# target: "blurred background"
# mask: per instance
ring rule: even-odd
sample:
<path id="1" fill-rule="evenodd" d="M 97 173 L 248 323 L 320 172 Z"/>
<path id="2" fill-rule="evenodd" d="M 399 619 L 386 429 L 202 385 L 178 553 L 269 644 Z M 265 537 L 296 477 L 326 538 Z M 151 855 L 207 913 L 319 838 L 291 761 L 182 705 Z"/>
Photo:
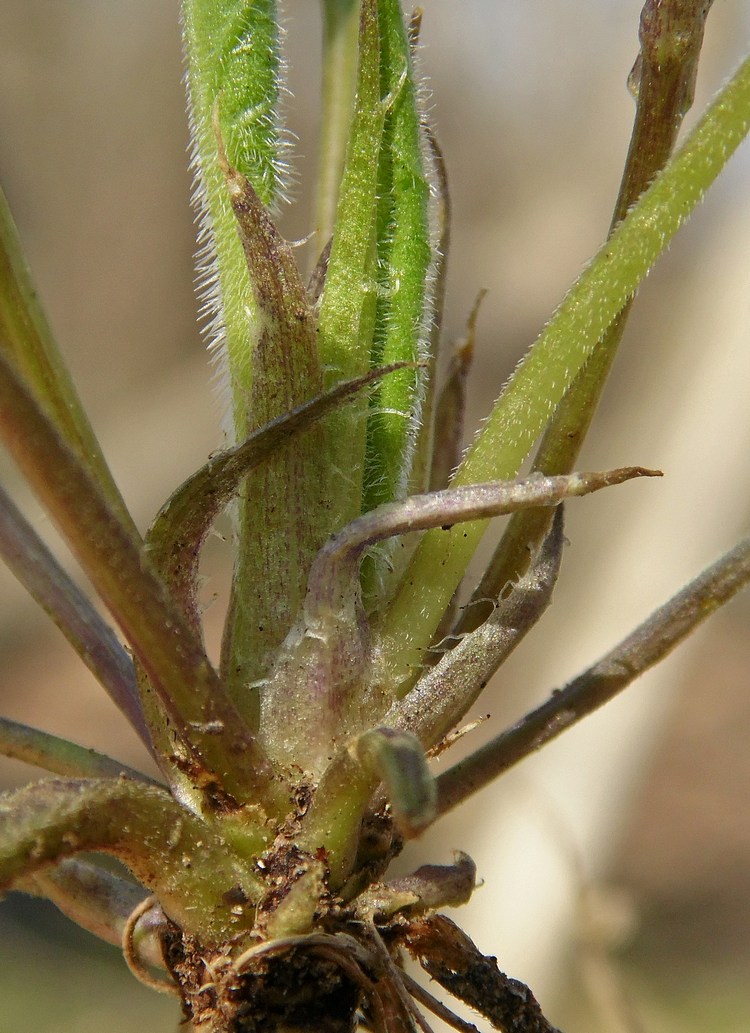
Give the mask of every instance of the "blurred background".
<path id="1" fill-rule="evenodd" d="M 505 971 L 530 983 L 552 1019 L 569 1033 L 745 1033 L 750 1027 L 750 692 L 750 596 L 745 595 L 712 620 L 691 642 L 619 700 L 484 792 L 410 848 L 401 863 L 449 862 L 453 848 L 469 851 L 486 883 L 456 918 Z M 177 0 L 4 0 L 0 6 L 0 171 L 44 304 L 125 496 L 142 528 L 177 484 L 221 444 L 219 417 L 191 290 L 194 246 Z M 552 610 L 488 691 L 478 712 L 492 714 L 466 745 L 483 742 L 606 650 L 744 532 L 750 510 L 750 203 L 746 146 L 644 286 L 581 466 L 589 469 L 635 463 L 663 468 L 664 481 L 634 483 L 568 506 L 566 563 Z M 637 51 L 638 0 L 425 0 L 422 57 L 450 176 L 454 215 L 446 322 L 447 336 L 460 335 L 478 289 L 490 289 L 481 311 L 468 428 L 486 415 L 501 385 L 606 232 L 628 142 L 634 104 L 624 85 Z M 176 1007 L 134 983 L 115 948 L 104 947 L 41 903 L 12 894 L 0 906 L 0 1033 L 124 1033 L 177 1029 Z M 132 765 L 148 765 L 139 743 L 59 635 L 4 570 L 0 572 L 0 687 L 3 714 L 102 749 Z M 318 130 L 319 20 L 316 2 L 287 3 L 291 96 L 286 113 L 295 137 L 293 203 L 283 211 L 282 229 L 290 240 L 306 236 Z M 709 19 L 695 110 L 699 111 L 737 63 L 750 36 L 750 11 L 737 0 L 717 0 Z M 215 641 L 226 551 L 217 537 L 207 555 L 206 620 Z M 3 456 L 0 473 L 51 542 L 56 535 Z M 1 787 L 14 787 L 39 774 L 15 762 L 1 763 Z"/>

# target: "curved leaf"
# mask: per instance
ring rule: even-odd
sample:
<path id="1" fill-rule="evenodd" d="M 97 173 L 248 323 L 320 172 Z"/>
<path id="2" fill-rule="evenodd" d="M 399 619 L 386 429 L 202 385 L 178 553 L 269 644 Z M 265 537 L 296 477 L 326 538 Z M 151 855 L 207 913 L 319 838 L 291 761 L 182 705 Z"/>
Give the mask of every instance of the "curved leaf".
<path id="1" fill-rule="evenodd" d="M 82 851 L 99 851 L 118 857 L 157 897 L 165 913 L 182 929 L 209 942 L 222 942 L 253 924 L 254 905 L 263 889 L 260 883 L 205 823 L 178 805 L 166 790 L 122 779 L 98 780 L 48 780 L 0 797 L 0 888 L 13 886 L 14 881 Z"/>
<path id="2" fill-rule="evenodd" d="M 317 775 L 328 766 L 333 746 L 339 748 L 355 736 L 380 723 L 394 699 L 380 675 L 377 640 L 370 651 L 369 632 L 361 605 L 358 574 L 363 553 L 370 545 L 387 537 L 441 526 L 446 530 L 455 523 L 508 513 L 531 505 L 556 505 L 565 498 L 585 494 L 640 476 L 656 474 L 635 466 L 605 473 L 576 474 L 558 478 L 533 477 L 512 482 L 497 482 L 447 490 L 386 504 L 352 522 L 321 549 L 312 566 L 308 591 L 301 616 L 288 635 L 271 675 L 263 687 L 259 736 L 265 750 L 278 764 L 295 766 Z M 310 721 L 311 709 L 317 720 Z"/>

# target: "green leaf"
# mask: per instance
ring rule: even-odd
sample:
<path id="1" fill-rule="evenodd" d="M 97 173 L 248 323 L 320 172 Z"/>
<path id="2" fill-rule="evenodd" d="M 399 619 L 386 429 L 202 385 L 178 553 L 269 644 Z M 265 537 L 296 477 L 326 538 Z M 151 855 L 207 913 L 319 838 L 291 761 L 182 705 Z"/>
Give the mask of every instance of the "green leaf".
<path id="1" fill-rule="evenodd" d="M 201 177 L 197 197 L 204 205 L 206 304 L 212 316 L 213 345 L 223 366 L 232 412 L 233 441 L 242 441 L 259 426 L 321 393 L 322 379 L 317 356 L 314 316 L 289 247 L 277 232 L 264 207 L 276 196 L 279 176 L 280 134 L 277 113 L 280 84 L 280 54 L 277 4 L 268 0 L 254 2 L 186 0 L 184 10 L 196 162 Z M 222 675 L 236 705 L 252 724 L 257 706 L 253 685 L 266 674 L 269 659 L 291 624 L 303 593 L 309 562 L 329 531 L 323 476 L 325 460 L 320 442 L 308 437 L 278 451 L 246 485 L 251 504 L 240 498 L 235 526 L 236 558 L 229 614 L 222 651 Z"/>
<path id="2" fill-rule="evenodd" d="M 641 48 L 628 82 L 637 102 L 633 132 L 612 221 L 611 230 L 626 216 L 628 211 L 666 163 L 673 148 L 685 115 L 692 104 L 706 18 L 713 1 L 696 3 L 679 0 L 648 0 L 642 11 L 640 23 Z M 566 393 L 544 432 L 531 469 L 547 474 L 564 474 L 574 469 L 627 324 L 632 298 L 608 329 L 592 355 Z M 513 516 L 474 594 L 477 599 L 495 596 L 507 582 L 515 580 L 525 569 L 529 555 L 544 536 L 549 525 L 549 515 L 537 510 Z M 472 631 L 476 607 L 467 607 L 460 631 Z"/>
<path id="3" fill-rule="evenodd" d="M 165 913 L 188 934 L 196 935 L 206 944 L 223 942 L 253 925 L 255 905 L 263 890 L 262 884 L 205 823 L 177 804 L 166 790 L 122 779 L 43 781 L 0 797 L 0 888 L 10 888 L 17 878 L 36 872 L 51 863 L 85 851 L 103 852 L 119 858 L 143 885 L 147 886 L 157 897 Z M 201 864 L 185 864 L 185 858 L 200 858 Z"/>
<path id="4" fill-rule="evenodd" d="M 435 406 L 433 449 L 429 475 L 429 490 L 440 490 L 448 486 L 453 473 L 460 463 L 463 446 L 467 382 L 474 355 L 476 336 L 476 324 L 480 305 L 487 291 L 481 290 L 468 317 L 465 335 L 454 343 L 448 369 Z"/>
<path id="5" fill-rule="evenodd" d="M 248 479 L 237 516 L 235 535 L 237 543 L 231 602 L 222 652 L 224 678 L 239 707 L 252 719 L 252 694 L 248 701 L 248 686 L 265 675 L 269 660 L 298 611 L 311 559 L 328 533 L 327 503 L 324 492 L 325 457 L 321 450 L 322 438 L 319 430 L 302 438 L 290 438 Z M 252 377 L 248 396 L 244 397 L 244 425 L 236 408 L 237 430 L 241 436 L 320 394 L 322 380 L 318 366 L 315 317 L 288 244 L 280 236 L 249 181 L 228 165 L 219 138 L 220 159 L 250 276 L 252 299 L 248 320 Z"/>
<path id="6" fill-rule="evenodd" d="M 371 361 L 376 364 L 427 359 L 432 311 L 431 289 L 434 280 L 433 255 L 428 213 L 430 194 L 423 152 L 423 135 L 412 56 L 399 0 L 379 0 L 381 88 L 388 101 L 380 152 L 377 226 L 378 293 Z M 426 371 L 423 367 L 406 369 L 383 384 L 372 401 L 368 430 L 368 451 L 363 512 L 404 496 L 410 479 L 415 442 L 420 423 Z"/>
<path id="7" fill-rule="evenodd" d="M 513 477 L 555 408 L 609 326 L 747 134 L 750 124 L 750 59 L 746 60 L 719 94 L 681 148 L 623 220 L 573 286 L 531 350 L 517 368 L 452 482 L 457 487 L 493 477 Z M 450 532 L 428 531 L 404 574 L 400 587 L 379 630 L 380 680 L 391 687 L 408 686 L 475 549 L 487 526 L 483 521 Z"/>
<path id="8" fill-rule="evenodd" d="M 320 778 L 313 804 L 303 820 L 303 841 L 309 852 L 325 847 L 335 882 L 348 878 L 355 853 L 363 813 L 374 786 L 357 768 L 344 745 L 329 762 L 332 744 L 344 744 L 392 715 L 403 729 L 409 708 L 388 710 L 395 701 L 377 676 L 378 655 L 367 650 L 366 626 L 358 612 L 358 568 L 364 549 L 374 541 L 394 535 L 440 526 L 444 534 L 456 522 L 506 513 L 531 505 L 556 505 L 565 498 L 584 495 L 616 483 L 655 472 L 633 467 L 604 473 L 578 474 L 555 478 L 540 477 L 455 488 L 384 505 L 354 521 L 320 551 L 313 567 L 303 618 L 291 632 L 263 694 L 260 737 L 265 749 L 278 763 L 299 764 Z M 438 690 L 431 681 L 421 733 L 430 739 L 443 734 L 450 716 L 460 719 L 465 683 L 445 700 L 445 722 L 433 694 Z M 486 642 L 497 653 L 505 646 L 512 648 L 514 637 L 489 624 Z M 481 677 L 481 658 L 472 657 L 473 674 Z M 531 601 L 532 613 L 539 608 L 539 599 Z M 309 721 L 313 706 L 317 720 Z"/>
<path id="9" fill-rule="evenodd" d="M 263 463 L 291 437 L 307 430 L 325 415 L 346 404 L 379 379 L 399 368 L 399 363 L 370 372 L 362 377 L 346 382 L 282 415 L 255 431 L 241 444 L 216 454 L 173 493 L 161 509 L 146 537 L 146 545 L 150 558 L 165 580 L 193 627 L 198 631 L 200 627 L 197 592 L 200 551 L 216 518 L 237 494 L 243 479 L 251 470 Z"/>
<path id="10" fill-rule="evenodd" d="M 514 584 L 508 596 L 497 601 L 491 614 L 472 632 L 464 636 L 441 656 L 438 662 L 423 674 L 414 689 L 392 707 L 383 720 L 388 727 L 407 729 L 417 735 L 425 748 L 438 744 L 463 718 L 496 672 L 541 617 L 551 600 L 561 564 L 563 545 L 563 506 L 555 510 L 552 528 L 525 575 Z"/>
<path id="11" fill-rule="evenodd" d="M 0 437 L 59 528 L 101 598 L 114 617 L 144 669 L 178 735 L 183 756 L 161 758 L 168 778 L 172 762 L 190 772 L 194 785 L 208 792 L 221 788 L 240 801 L 278 789 L 268 763 L 221 684 L 201 645 L 148 561 L 139 539 L 110 507 L 96 483 L 74 453 L 64 445 L 50 421 L 6 359 L 0 353 Z"/>
<path id="12" fill-rule="evenodd" d="M 272 0 L 183 0 L 183 14 L 187 59 L 194 163 L 197 179 L 194 200 L 200 216 L 199 281 L 202 285 L 209 343 L 216 355 L 231 411 L 234 440 L 243 440 L 247 433 L 247 409 L 253 374 L 252 358 L 257 342 L 254 332 L 258 319 L 256 301 L 219 154 L 217 125 L 229 165 L 250 181 L 261 202 L 269 205 L 278 194 L 280 130 L 277 113 L 280 84 L 280 58 L 277 4 Z"/>
<path id="13" fill-rule="evenodd" d="M 0 351 L 10 360 L 44 407 L 63 439 L 85 465 L 120 518 L 135 532 L 134 524 L 110 472 L 54 338 L 39 300 L 4 193 L 0 190 Z"/>
<path id="14" fill-rule="evenodd" d="M 376 229 L 379 156 L 386 110 L 381 94 L 379 18 L 376 0 L 362 0 L 359 33 L 359 55 L 355 101 L 330 253 L 319 312 L 318 341 L 320 361 L 325 370 L 328 384 L 362 375 L 369 369 L 374 325 L 377 278 L 376 267 Z M 328 431 L 331 470 L 327 478 L 328 494 L 332 501 L 331 528 L 337 530 L 361 512 L 366 438 L 366 403 L 361 403 L 330 420 Z"/>

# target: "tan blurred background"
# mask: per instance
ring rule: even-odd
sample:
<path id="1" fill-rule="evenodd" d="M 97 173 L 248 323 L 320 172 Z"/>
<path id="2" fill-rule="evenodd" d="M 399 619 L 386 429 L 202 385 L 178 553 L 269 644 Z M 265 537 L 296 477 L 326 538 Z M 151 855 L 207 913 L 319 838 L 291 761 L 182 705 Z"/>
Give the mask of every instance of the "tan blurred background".
<path id="1" fill-rule="evenodd" d="M 473 801 L 464 814 L 410 848 L 409 860 L 448 861 L 453 847 L 470 851 L 487 883 L 461 920 L 510 973 L 533 983 L 551 1014 L 568 1033 L 745 1033 L 750 1027 L 750 749 L 750 596 L 717 616 L 689 647 L 601 715 Z M 221 442 L 192 289 L 193 236 L 177 0 L 2 0 L 0 7 L 0 171 L 48 312 L 127 500 L 143 527 L 170 491 Z M 664 482 L 633 484 L 569 507 L 567 563 L 554 608 L 481 705 L 493 718 L 474 736 L 485 739 L 607 648 L 743 532 L 750 508 L 749 304 L 750 212 L 748 153 L 740 154 L 645 287 L 583 464 L 587 468 L 633 462 L 665 468 Z M 450 174 L 454 213 L 446 332 L 459 334 L 478 288 L 490 288 L 482 310 L 471 403 L 474 422 L 487 412 L 503 381 L 606 232 L 628 138 L 633 104 L 623 84 L 636 53 L 639 0 L 425 0 L 423 62 Z M 132 983 L 116 950 L 99 946 L 46 908 L 13 896 L 0 907 L 0 1033 L 124 1033 L 175 1028 L 174 1007 Z M 146 763 L 134 736 L 64 643 L 4 571 L 0 573 L 0 687 L 3 713 L 103 749 L 132 764 Z M 288 118 L 296 136 L 294 204 L 283 213 L 289 239 L 306 235 L 317 126 L 315 95 L 319 61 L 318 5 L 311 0 L 287 3 L 292 92 Z M 709 21 L 697 110 L 735 65 L 750 35 L 749 10 L 737 0 L 717 0 Z M 206 603 L 218 589 L 227 556 L 212 542 Z M 18 785 L 35 773 L 6 761 L 0 769 L 3 786 Z M 25 510 L 47 534 L 48 522 L 21 489 Z M 15 486 L 15 473 L 0 456 L 2 478 Z M 219 601 L 206 618 L 218 624 Z"/>

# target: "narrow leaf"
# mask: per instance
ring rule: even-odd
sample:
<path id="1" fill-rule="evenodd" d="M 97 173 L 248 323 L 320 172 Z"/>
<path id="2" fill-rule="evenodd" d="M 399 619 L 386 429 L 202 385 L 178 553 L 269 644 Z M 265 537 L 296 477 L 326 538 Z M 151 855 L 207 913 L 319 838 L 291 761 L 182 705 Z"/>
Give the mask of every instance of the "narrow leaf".
<path id="1" fill-rule="evenodd" d="M 492 477 L 513 477 L 550 415 L 608 327 L 747 134 L 750 124 L 750 59 L 746 60 L 719 94 L 675 156 L 636 203 L 574 285 L 532 349 L 518 367 L 452 482 L 458 487 Z M 485 529 L 484 521 L 444 534 L 435 530 L 426 535 L 405 573 L 379 635 L 383 660 L 382 677 L 393 687 L 409 680 L 415 671 Z"/>
<path id="2" fill-rule="evenodd" d="M 300 604 L 311 559 L 328 532 L 327 505 L 322 493 L 324 464 L 319 434 L 289 439 L 284 448 L 279 448 L 247 482 L 246 496 L 241 499 L 235 525 L 236 555 L 229 615 L 223 648 L 225 680 L 240 709 L 244 711 L 248 685 L 266 673 L 268 661 L 290 626 Z M 217 125 L 219 157 L 248 268 L 252 301 L 248 326 L 248 357 L 253 372 L 249 390 L 244 393 L 242 411 L 235 405 L 235 425 L 238 438 L 319 394 L 322 381 L 317 357 L 316 320 L 290 248 L 278 233 L 249 180 L 228 164 Z"/>
<path id="3" fill-rule="evenodd" d="M 628 211 L 666 163 L 673 148 L 684 117 L 692 103 L 705 22 L 713 0 L 648 0 L 641 13 L 640 28 L 641 50 L 628 82 L 637 99 L 635 121 L 625 168 L 613 216 L 611 230 L 626 216 Z M 632 298 L 603 336 L 590 360 L 581 370 L 550 421 L 538 449 L 532 469 L 550 475 L 572 471 L 593 418 L 630 314 Z M 476 590 L 475 598 L 493 596 L 509 581 L 519 577 L 536 545 L 543 537 L 549 525 L 549 515 L 539 511 L 514 515 Z M 473 630 L 476 608 L 466 608 L 459 630 L 465 632 Z"/>
<path id="4" fill-rule="evenodd" d="M 221 787 L 241 801 L 272 781 L 269 766 L 224 690 L 201 646 L 148 562 L 141 545 L 107 503 L 93 479 L 73 453 L 63 444 L 50 422 L 4 357 L 0 354 L 0 436 L 61 531 L 97 591 L 122 630 L 176 728 L 188 755 L 182 761 L 202 788 Z"/>
<path id="5" fill-rule="evenodd" d="M 745 539 L 650 616 L 647 620 L 604 657 L 512 727 L 438 778 L 439 812 L 443 814 L 584 717 L 610 700 L 643 673 L 666 656 L 704 620 L 750 582 L 750 539 Z"/>
<path id="6" fill-rule="evenodd" d="M 447 262 L 450 249 L 451 223 L 451 203 L 446 164 L 436 133 L 427 113 L 422 113 L 423 150 L 428 180 L 431 184 L 430 203 L 430 219 L 434 272 L 433 299 L 434 313 L 430 330 L 429 361 L 423 405 L 421 425 L 418 429 L 409 495 L 446 487 L 447 484 L 431 483 L 430 474 L 434 442 L 437 432 L 436 389 L 438 358 L 442 336 L 447 277 Z"/>
<path id="7" fill-rule="evenodd" d="M 278 6 L 273 0 L 182 0 L 196 160 L 204 175 L 215 171 L 216 153 L 212 122 L 215 105 L 218 101 L 221 132 L 225 140 L 229 161 L 244 176 L 250 179 L 264 203 L 269 204 L 277 194 L 283 169 L 279 156 L 281 132 L 278 113 L 281 65 Z M 212 192 L 209 202 L 212 206 L 218 202 Z"/>
<path id="8" fill-rule="evenodd" d="M 42 869 L 31 875 L 16 880 L 14 888 L 23 892 L 48 899 L 64 914 L 78 925 L 105 942 L 117 946 L 121 945 L 126 924 L 134 910 L 146 897 L 143 889 L 88 860 L 67 857 L 52 868 Z M 167 927 L 165 917 L 159 906 L 151 909 L 139 920 L 133 936 L 134 946 L 138 956 L 143 962 L 156 967 L 165 968 L 161 941 Z"/>
<path id="9" fill-rule="evenodd" d="M 0 754 L 40 767 L 62 776 L 94 778 L 117 778 L 123 774 L 132 780 L 153 783 L 152 779 L 111 758 L 96 751 L 52 734 L 0 717 Z"/>
<path id="10" fill-rule="evenodd" d="M 579 473 L 558 477 L 531 476 L 513 481 L 500 481 L 451 488 L 384 505 L 353 522 L 326 544 L 319 552 L 312 567 L 304 612 L 309 627 L 314 628 L 330 614 L 346 605 L 354 607 L 357 597 L 356 573 L 365 549 L 375 543 L 391 536 L 437 528 L 449 535 L 454 526 L 483 517 L 498 516 L 534 506 L 555 506 L 566 498 L 585 495 L 634 478 L 660 476 L 660 472 L 638 467 L 626 467 L 601 473 Z"/>
<path id="11" fill-rule="evenodd" d="M 274 0 L 184 0 L 184 18 L 196 166 L 199 178 L 196 200 L 203 209 L 201 236 L 205 247 L 201 271 L 212 348 L 219 359 L 231 409 L 232 439 L 240 442 L 257 427 L 320 393 L 321 375 L 317 359 L 314 320 L 290 253 L 264 209 L 278 193 L 282 139 L 278 115 L 281 75 L 279 14 Z M 321 448 L 306 439 L 280 451 L 248 485 L 255 509 L 240 501 L 236 519 L 237 558 L 222 658 L 222 676 L 238 708 L 253 723 L 256 699 L 246 686 L 266 673 L 267 660 L 289 627 L 302 594 L 310 559 L 328 532 L 320 465 L 325 464 Z"/>
<path id="12" fill-rule="evenodd" d="M 408 729 L 417 736 L 425 748 L 435 745 L 462 719 L 486 686 L 489 680 L 539 619 L 549 604 L 559 572 L 563 546 L 563 509 L 561 505 L 556 509 L 553 525 L 530 569 L 512 588 L 509 595 L 497 602 L 493 611 L 487 619 L 444 654 L 437 664 L 426 672 L 407 696 L 393 706 L 383 720 L 388 727 Z"/>
<path id="13" fill-rule="evenodd" d="M 14 365 L 43 406 L 63 439 L 85 465 L 120 518 L 134 531 L 134 524 L 118 490 L 58 348 L 40 303 L 4 193 L 0 190 L 0 350 Z"/>
<path id="14" fill-rule="evenodd" d="M 84 662 L 107 691 L 113 701 L 128 719 L 147 747 L 152 748 L 140 704 L 132 662 L 112 630 L 104 621 L 83 593 L 67 574 L 0 486 L 0 554 L 10 570 L 59 628 Z"/>
<path id="15" fill-rule="evenodd" d="M 207 320 L 207 336 L 217 361 L 231 414 L 231 425 L 240 441 L 246 434 L 247 401 L 252 381 L 252 326 L 255 310 L 250 278 L 219 159 L 214 119 L 217 104 L 220 131 L 231 166 L 251 181 L 262 202 L 271 204 L 278 191 L 280 130 L 277 110 L 280 86 L 279 35 L 276 0 L 218 0 L 182 0 L 195 177 L 194 203 L 199 215 L 199 284 Z"/>
<path id="16" fill-rule="evenodd" d="M 384 688 L 380 675 L 378 650 L 370 651 L 367 625 L 361 609 L 358 582 L 359 565 L 365 548 L 382 538 L 490 515 L 500 515 L 528 505 L 555 505 L 567 497 L 585 494 L 631 478 L 655 473 L 638 468 L 627 468 L 602 474 L 577 474 L 559 478 L 539 477 L 453 489 L 387 504 L 353 522 L 321 549 L 312 567 L 309 590 L 301 618 L 289 634 L 262 695 L 260 737 L 264 747 L 277 764 L 296 765 L 317 777 L 337 760 L 330 761 L 332 751 L 382 721 L 395 699 Z M 330 805 L 339 808 L 339 792 L 350 776 L 331 773 Z M 317 814 L 328 806 L 327 791 L 320 790 L 315 805 Z M 349 817 L 357 814 L 354 802 L 346 809 Z M 339 812 L 336 824 L 344 824 L 348 819 Z M 352 788 L 352 799 L 361 792 Z M 310 722 L 311 708 L 317 719 Z"/>

